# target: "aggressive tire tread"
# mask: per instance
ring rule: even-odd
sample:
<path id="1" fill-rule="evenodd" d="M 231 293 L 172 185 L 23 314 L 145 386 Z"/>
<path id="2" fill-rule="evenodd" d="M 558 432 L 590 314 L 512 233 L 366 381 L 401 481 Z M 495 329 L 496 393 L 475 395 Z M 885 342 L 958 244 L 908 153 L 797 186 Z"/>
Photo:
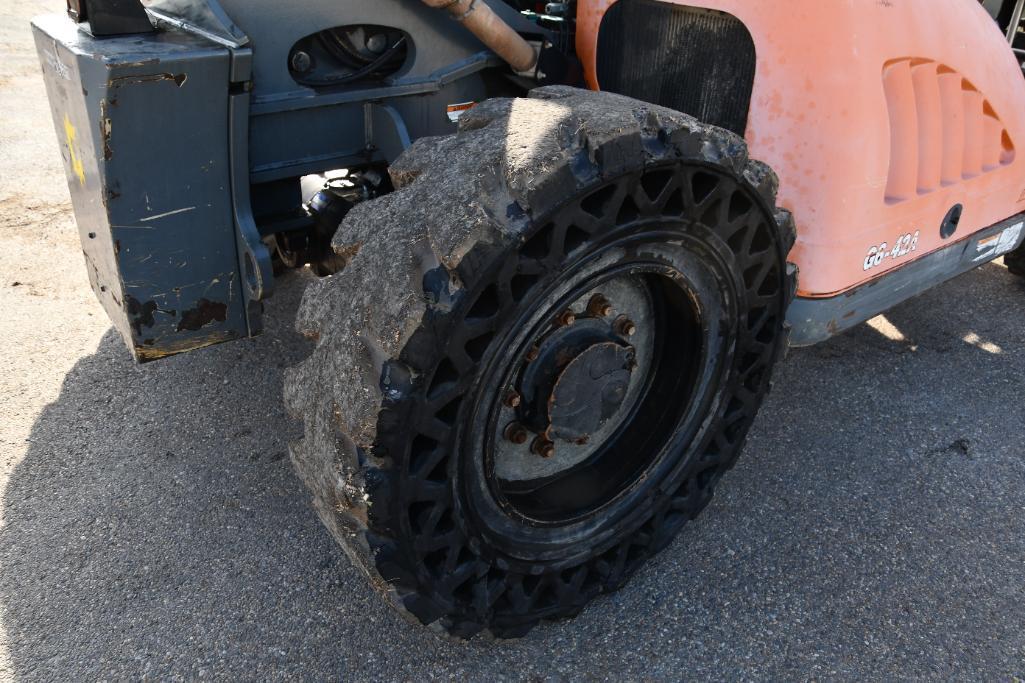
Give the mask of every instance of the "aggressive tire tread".
<path id="1" fill-rule="evenodd" d="M 317 341 L 310 357 L 285 375 L 285 400 L 290 412 L 304 421 L 304 437 L 292 445 L 291 458 L 323 522 L 352 559 L 400 612 L 443 633 L 465 638 L 486 629 L 498 637 L 520 637 L 542 618 L 572 616 L 596 594 L 618 588 L 644 559 L 668 544 L 682 524 L 708 503 L 715 482 L 733 464 L 770 379 L 771 369 L 787 347 L 783 312 L 796 292 L 797 268 L 785 261 L 797 236 L 791 214 L 775 207 L 778 179 L 766 165 L 749 159 L 743 139 L 677 112 L 611 94 L 548 86 L 532 91 L 530 98 L 487 100 L 462 116 L 457 135 L 420 139 L 389 169 L 396 192 L 354 207 L 339 230 L 332 247 L 351 258 L 343 271 L 310 285 L 296 318 L 299 331 Z M 425 362 L 446 333 L 445 320 L 500 251 L 516 247 L 526 253 L 575 239 L 568 229 L 545 226 L 529 233 L 571 195 L 629 170 L 682 159 L 732 180 L 739 193 L 736 202 L 710 199 L 704 211 L 718 213 L 722 222 L 738 221 L 758 203 L 772 235 L 737 234 L 730 246 L 740 255 L 775 249 L 784 272 L 753 266 L 745 274 L 753 296 L 780 304 L 746 323 L 752 349 L 734 399 L 725 409 L 723 432 L 709 449 L 706 469 L 694 481 L 694 490 L 665 498 L 629 542 L 613 545 L 589 563 L 539 575 L 522 575 L 499 563 L 486 563 L 457 538 L 461 531 L 442 472 L 446 466 L 442 444 L 451 426 L 443 418 L 458 402 L 453 379 L 473 368 L 475 348 L 470 343 L 435 367 Z M 476 300 L 468 317 L 477 340 L 489 340 L 489 310 L 514 294 L 506 286 Z M 410 426 L 401 399 L 420 390 L 439 416 Z M 408 454 L 395 452 L 380 435 L 401 426 L 416 432 Z M 661 179 L 654 174 L 633 202 L 666 202 Z M 429 557 L 442 574 L 431 579 L 442 588 L 427 591 L 415 557 Z M 496 621 L 486 616 L 499 610 L 523 617 Z M 687 191 L 695 196 L 705 189 L 697 179 Z M 782 291 L 765 283 L 776 278 Z M 701 196 L 687 197 L 701 207 Z"/>

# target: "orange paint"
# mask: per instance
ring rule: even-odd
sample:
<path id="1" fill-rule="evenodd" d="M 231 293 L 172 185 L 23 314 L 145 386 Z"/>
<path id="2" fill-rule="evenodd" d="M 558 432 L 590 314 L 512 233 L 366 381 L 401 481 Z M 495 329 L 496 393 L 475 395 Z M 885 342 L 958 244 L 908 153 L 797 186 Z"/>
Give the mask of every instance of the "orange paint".
<path id="1" fill-rule="evenodd" d="M 784 3 L 737 0 L 666 0 L 672 2 L 728 12 L 742 21 L 753 35 L 758 61 L 746 136 L 752 156 L 770 164 L 780 176 L 779 204 L 795 212 L 799 238 L 791 257 L 801 269 L 800 294 L 807 297 L 830 296 L 849 289 L 1025 210 L 1025 83 L 1015 57 L 989 14 L 974 0 L 890 0 L 883 2 L 836 0 L 794 0 Z M 597 36 L 602 17 L 615 0 L 579 0 L 577 47 L 590 87 L 598 89 L 595 71 Z M 891 249 L 899 235 L 921 233 L 914 252 L 866 271 L 863 264 L 869 248 L 886 243 Z M 965 206 L 958 233 L 944 241 L 938 232 L 945 215 L 956 203 Z"/>

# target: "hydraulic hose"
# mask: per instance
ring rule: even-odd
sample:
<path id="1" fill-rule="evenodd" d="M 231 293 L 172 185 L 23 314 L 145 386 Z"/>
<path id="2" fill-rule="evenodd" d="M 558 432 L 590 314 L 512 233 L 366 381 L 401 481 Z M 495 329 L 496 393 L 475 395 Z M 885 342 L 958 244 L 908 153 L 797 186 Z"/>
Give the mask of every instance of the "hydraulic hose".
<path id="1" fill-rule="evenodd" d="M 519 72 L 531 71 L 537 63 L 537 54 L 533 47 L 494 12 L 484 0 L 422 0 L 426 5 L 436 9 L 444 9 L 454 18 L 460 22 L 483 43 Z"/>
<path id="2" fill-rule="evenodd" d="M 337 76 L 320 79 L 302 78 L 296 78 L 297 82 L 314 87 L 338 85 L 354 82 L 366 77 L 374 75 L 375 71 L 386 65 L 392 58 L 398 55 L 406 40 L 404 35 L 395 44 L 379 57 L 357 70 Z"/>

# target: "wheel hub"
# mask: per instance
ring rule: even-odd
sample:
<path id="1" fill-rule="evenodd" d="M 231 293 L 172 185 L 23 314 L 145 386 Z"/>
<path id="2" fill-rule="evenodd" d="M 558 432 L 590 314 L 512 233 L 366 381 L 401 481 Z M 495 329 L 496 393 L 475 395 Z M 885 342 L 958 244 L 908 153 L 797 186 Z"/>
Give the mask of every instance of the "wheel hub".
<path id="1" fill-rule="evenodd" d="M 617 324 L 602 317 L 579 317 L 570 310 L 558 316 L 553 328 L 536 340 L 524 360 L 524 366 L 516 386 L 510 390 L 510 396 L 523 397 L 516 414 L 524 426 L 546 443 L 559 439 L 569 442 L 583 443 L 609 420 L 623 402 L 637 355 L 624 336 L 616 331 Z"/>
<path id="2" fill-rule="evenodd" d="M 646 391 L 655 350 L 654 302 L 647 279 L 625 274 L 580 287 L 573 296 L 553 300 L 536 313 L 530 326 L 517 344 L 517 354 L 507 357 L 501 379 L 489 396 L 494 435 L 493 474 L 503 487 L 530 488 L 585 467 L 590 458 L 601 452 L 627 421 Z"/>
<path id="3" fill-rule="evenodd" d="M 523 358 L 521 369 L 504 395 L 503 403 L 516 419 L 505 427 L 505 440 L 514 444 L 526 444 L 535 456 L 556 460 L 551 465 L 569 467 L 579 461 L 580 453 L 571 453 L 572 447 L 585 445 L 614 419 L 629 396 L 632 376 L 638 366 L 637 352 L 629 339 L 638 329 L 626 315 L 612 316 L 613 306 L 601 293 L 555 314 L 550 325 L 536 338 Z"/>
<path id="4" fill-rule="evenodd" d="M 698 315 L 688 290 L 678 284 L 686 281 L 660 264 L 608 272 L 539 303 L 521 329 L 514 348 L 495 369 L 495 380 L 485 391 L 489 451 L 485 451 L 485 471 L 505 512 L 556 526 L 603 505 L 637 482 L 636 478 L 661 452 L 658 448 L 675 413 L 667 412 L 667 406 L 688 403 L 688 390 L 700 347 Z"/>

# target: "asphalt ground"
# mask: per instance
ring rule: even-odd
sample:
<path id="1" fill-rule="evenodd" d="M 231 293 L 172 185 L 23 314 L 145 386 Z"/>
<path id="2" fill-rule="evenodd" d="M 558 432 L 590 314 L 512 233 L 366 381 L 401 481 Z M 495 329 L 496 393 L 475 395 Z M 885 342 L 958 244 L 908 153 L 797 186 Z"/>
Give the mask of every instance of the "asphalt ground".
<path id="1" fill-rule="evenodd" d="M 822 346 L 790 353 L 736 468 L 725 478 L 711 507 L 621 592 L 598 600 L 576 620 L 544 625 L 519 641 L 450 643 L 402 620 L 384 604 L 320 526 L 287 458 L 287 444 L 300 430 L 281 409 L 281 372 L 309 351 L 292 326 L 292 316 L 309 274 L 286 276 L 267 308 L 265 335 L 140 367 L 133 364 L 89 289 L 27 21 L 30 15 L 63 7 L 57 0 L 9 1 L 0 6 L 0 338 L 6 343 L 0 358 L 0 680 L 186 679 L 497 680 L 901 679 L 1006 680 L 1025 676 L 1025 484 L 1022 391 L 1025 375 L 1025 286 L 998 263 L 982 267 Z"/>

